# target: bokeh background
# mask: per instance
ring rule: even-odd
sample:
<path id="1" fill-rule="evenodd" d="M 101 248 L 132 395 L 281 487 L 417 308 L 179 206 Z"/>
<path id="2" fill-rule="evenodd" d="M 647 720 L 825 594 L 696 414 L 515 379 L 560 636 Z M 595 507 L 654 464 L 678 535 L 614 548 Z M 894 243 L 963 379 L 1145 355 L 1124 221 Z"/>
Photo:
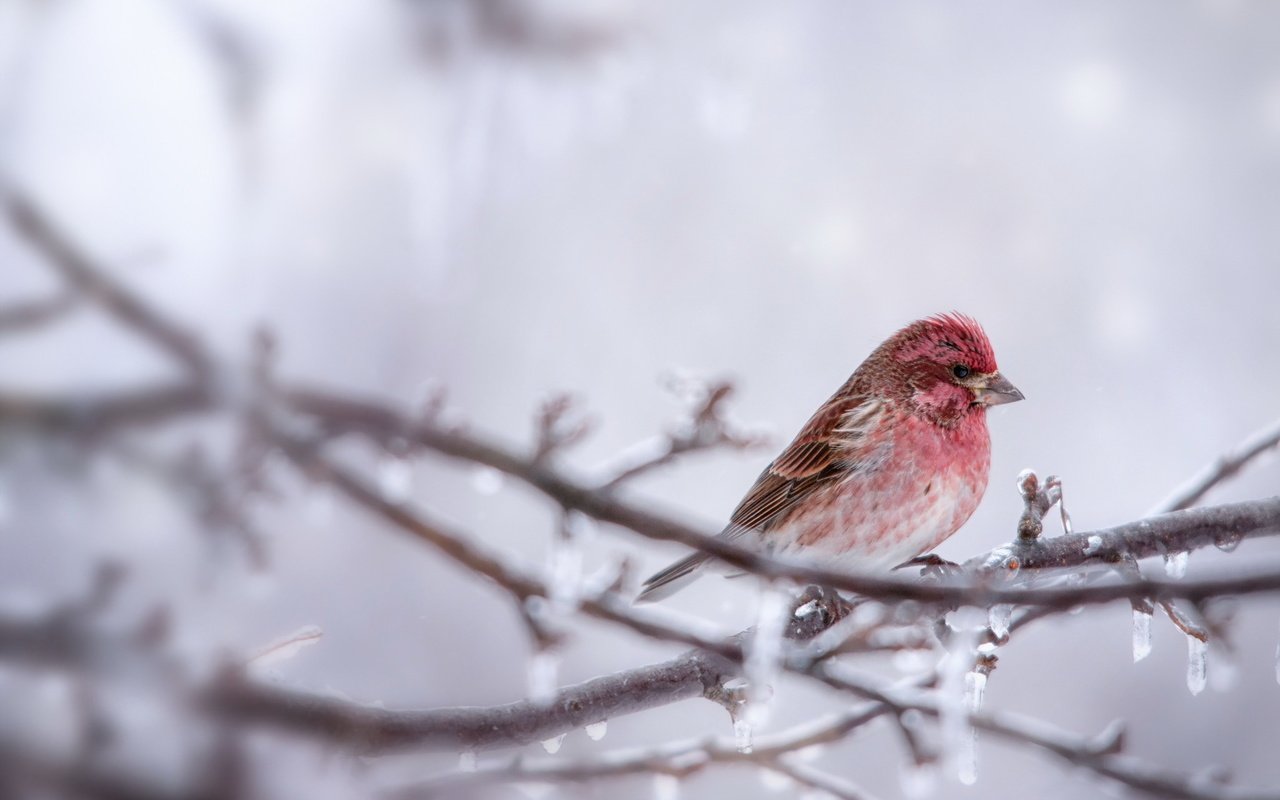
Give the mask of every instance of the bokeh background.
<path id="1" fill-rule="evenodd" d="M 422 1 L 10 0 L 0 6 L 0 168 L 131 286 L 193 326 L 227 357 L 245 359 L 252 329 L 267 323 L 279 337 L 281 374 L 411 403 L 444 386 L 451 415 L 512 442 L 529 442 L 539 402 L 568 390 L 599 422 L 567 463 L 586 473 L 668 426 L 682 408 L 664 387 L 673 375 L 734 380 L 733 416 L 781 444 L 881 339 L 915 317 L 958 309 L 984 322 L 1005 372 L 1029 399 L 992 413 L 993 482 L 981 509 L 939 553 L 960 560 L 1011 538 L 1020 506 L 1012 482 L 1024 466 L 1060 475 L 1077 528 L 1113 525 L 1142 515 L 1189 475 L 1280 412 L 1280 6 L 1261 2 L 1001 3 Z M 269 537 L 270 569 L 256 571 L 236 548 L 201 537 L 172 491 L 110 458 L 12 440 L 0 448 L 0 599 L 34 608 L 79 592 L 103 557 L 131 564 L 121 618 L 163 600 L 192 654 L 245 653 L 304 624 L 320 625 L 324 639 L 278 668 L 273 680 L 395 707 L 502 703 L 525 695 L 528 641 L 502 596 L 321 492 L 282 477 L 284 498 L 257 513 Z M 1184 637 L 1158 617 L 1152 657 L 1133 665 L 1127 605 L 1040 624 L 1003 649 L 987 702 L 1087 734 L 1124 717 L 1133 754 L 1186 769 L 1221 764 L 1248 785 L 1280 786 L 1276 601 L 1241 603 L 1232 646 L 1210 651 L 1210 690 L 1188 694 Z M 356 452 L 387 481 L 525 563 L 545 563 L 556 517 L 548 503 L 493 476 L 432 459 L 381 464 Z M 71 392 L 125 386 L 167 374 L 168 365 L 89 308 L 46 332 L 0 340 L 0 378 L 8 388 Z M 696 456 L 633 485 L 631 495 L 713 528 L 723 520 L 772 451 Z M 1036 754 L 983 740 L 975 788 L 943 775 L 937 797 L 1099 797 L 1105 788 Z M 604 741 L 569 735 L 564 756 L 730 731 L 722 709 L 690 702 L 610 722 Z M 899 740 L 883 727 L 822 754 L 817 763 L 885 797 L 901 797 Z M 569 682 L 663 658 L 677 649 L 585 625 L 563 656 L 560 678 Z M 43 735 L 59 736 L 58 684 L 2 671 L 4 717 L 42 720 Z M 708 578 L 669 603 L 734 630 L 750 620 L 750 589 Z M 9 231 L 0 229 L 0 302 L 43 295 L 58 283 Z M 603 528 L 588 544 L 589 567 L 629 554 L 645 573 L 682 553 Z M 687 782 L 686 796 L 778 797 L 751 769 L 720 769 Z M 779 727 L 829 709 L 831 700 L 797 686 L 781 685 L 772 724 Z M 1280 471 L 1264 462 L 1211 497 L 1220 501 L 1275 494 Z M 1267 542 L 1192 557 L 1190 574 L 1280 556 Z M 650 797 L 652 782 L 636 779 L 556 790 L 570 797 Z M 340 777 L 301 769 L 291 779 L 313 796 L 344 795 Z M 160 450 L 227 437 L 214 426 L 146 439 Z M 453 765 L 454 756 L 412 756 L 390 766 L 402 778 Z"/>

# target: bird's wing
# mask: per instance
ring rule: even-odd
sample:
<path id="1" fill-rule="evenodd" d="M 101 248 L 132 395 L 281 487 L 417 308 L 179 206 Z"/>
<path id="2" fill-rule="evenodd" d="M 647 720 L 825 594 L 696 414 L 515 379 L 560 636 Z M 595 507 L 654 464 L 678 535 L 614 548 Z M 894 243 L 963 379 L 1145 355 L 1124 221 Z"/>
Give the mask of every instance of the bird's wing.
<path id="1" fill-rule="evenodd" d="M 763 472 L 732 514 L 723 535 L 733 540 L 750 530 L 766 531 L 782 514 L 827 485 L 860 470 L 874 469 L 884 458 L 884 442 L 867 435 L 878 426 L 887 408 L 882 400 L 864 397 L 831 399 L 812 417 L 793 441 Z"/>

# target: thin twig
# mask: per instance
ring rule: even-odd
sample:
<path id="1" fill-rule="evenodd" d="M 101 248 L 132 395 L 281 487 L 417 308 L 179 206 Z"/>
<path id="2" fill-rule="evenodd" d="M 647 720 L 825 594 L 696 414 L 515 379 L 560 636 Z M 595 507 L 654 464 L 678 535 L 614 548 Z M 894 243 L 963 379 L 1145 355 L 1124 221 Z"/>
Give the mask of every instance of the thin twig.
<path id="1" fill-rule="evenodd" d="M 1196 504 L 1213 488 L 1238 473 L 1252 461 L 1280 444 L 1280 419 L 1249 436 L 1235 448 L 1217 459 L 1175 490 L 1169 497 L 1152 510 L 1152 514 L 1189 508 Z"/>

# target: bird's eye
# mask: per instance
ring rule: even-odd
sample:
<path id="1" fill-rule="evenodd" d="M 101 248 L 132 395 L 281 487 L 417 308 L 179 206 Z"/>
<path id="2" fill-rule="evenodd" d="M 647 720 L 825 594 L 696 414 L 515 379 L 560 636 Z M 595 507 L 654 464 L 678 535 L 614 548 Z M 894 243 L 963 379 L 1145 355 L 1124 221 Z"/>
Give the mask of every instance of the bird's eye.
<path id="1" fill-rule="evenodd" d="M 959 379 L 963 379 L 969 376 L 970 370 L 968 367 L 962 364 L 957 364 L 952 367 L 952 372 L 955 378 Z"/>

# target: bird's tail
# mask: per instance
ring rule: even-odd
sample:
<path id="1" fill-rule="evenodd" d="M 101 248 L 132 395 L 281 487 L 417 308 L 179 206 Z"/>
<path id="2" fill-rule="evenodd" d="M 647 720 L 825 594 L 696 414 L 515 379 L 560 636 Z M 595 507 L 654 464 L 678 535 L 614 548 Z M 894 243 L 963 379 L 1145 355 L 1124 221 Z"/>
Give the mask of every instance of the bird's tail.
<path id="1" fill-rule="evenodd" d="M 654 602 L 667 598 L 686 586 L 698 577 L 699 572 L 709 559 L 705 554 L 698 553 L 681 560 L 658 572 L 646 580 L 635 602 Z"/>

